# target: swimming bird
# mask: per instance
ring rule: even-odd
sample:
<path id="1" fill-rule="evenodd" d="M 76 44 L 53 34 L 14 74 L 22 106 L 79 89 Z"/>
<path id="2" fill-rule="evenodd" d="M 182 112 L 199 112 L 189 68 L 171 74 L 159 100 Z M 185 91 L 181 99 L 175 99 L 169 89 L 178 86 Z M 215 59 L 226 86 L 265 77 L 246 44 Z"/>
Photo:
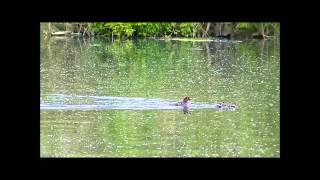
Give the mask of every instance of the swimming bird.
<path id="1" fill-rule="evenodd" d="M 174 105 L 179 106 L 185 106 L 183 107 L 188 106 L 190 105 L 190 103 L 189 101 L 191 100 L 190 97 L 186 96 L 183 100 L 182 102 L 178 102 Z"/>

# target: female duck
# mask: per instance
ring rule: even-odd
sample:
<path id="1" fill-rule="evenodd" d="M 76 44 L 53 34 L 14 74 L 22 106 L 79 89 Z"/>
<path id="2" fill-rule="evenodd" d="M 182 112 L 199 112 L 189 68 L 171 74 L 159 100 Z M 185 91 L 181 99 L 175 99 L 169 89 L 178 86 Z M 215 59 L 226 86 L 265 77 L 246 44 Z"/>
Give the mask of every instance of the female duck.
<path id="1" fill-rule="evenodd" d="M 185 107 L 190 105 L 190 102 L 189 101 L 191 100 L 188 96 L 184 98 L 182 102 L 178 102 L 174 105 L 179 106 L 184 106 Z"/>

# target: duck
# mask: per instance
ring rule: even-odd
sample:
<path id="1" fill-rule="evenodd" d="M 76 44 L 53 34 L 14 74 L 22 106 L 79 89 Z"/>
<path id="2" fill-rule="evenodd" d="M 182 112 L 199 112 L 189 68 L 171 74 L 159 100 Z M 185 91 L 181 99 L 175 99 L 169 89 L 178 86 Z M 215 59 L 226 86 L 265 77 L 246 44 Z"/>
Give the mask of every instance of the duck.
<path id="1" fill-rule="evenodd" d="M 228 104 L 229 108 L 236 108 L 236 104 L 230 103 L 229 102 L 229 106 Z"/>
<path id="2" fill-rule="evenodd" d="M 236 107 L 236 104 L 229 102 L 230 103 L 224 102 L 220 103 L 218 103 L 217 106 L 218 109 L 223 110 L 230 110 L 234 111 Z"/>
<path id="3" fill-rule="evenodd" d="M 179 106 L 185 106 L 183 107 L 189 106 L 190 102 L 189 101 L 191 100 L 190 97 L 186 96 L 183 100 L 182 102 L 178 102 L 174 105 Z"/>

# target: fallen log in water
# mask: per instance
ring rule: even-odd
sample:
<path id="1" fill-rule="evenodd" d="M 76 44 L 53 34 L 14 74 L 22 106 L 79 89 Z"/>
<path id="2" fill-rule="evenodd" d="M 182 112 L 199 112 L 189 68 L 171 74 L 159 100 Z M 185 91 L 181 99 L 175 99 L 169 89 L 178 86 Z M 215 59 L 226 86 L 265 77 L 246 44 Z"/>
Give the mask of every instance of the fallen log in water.
<path id="1" fill-rule="evenodd" d="M 50 34 L 53 36 L 70 36 L 71 35 L 71 31 L 57 31 L 59 32 L 54 32 Z"/>

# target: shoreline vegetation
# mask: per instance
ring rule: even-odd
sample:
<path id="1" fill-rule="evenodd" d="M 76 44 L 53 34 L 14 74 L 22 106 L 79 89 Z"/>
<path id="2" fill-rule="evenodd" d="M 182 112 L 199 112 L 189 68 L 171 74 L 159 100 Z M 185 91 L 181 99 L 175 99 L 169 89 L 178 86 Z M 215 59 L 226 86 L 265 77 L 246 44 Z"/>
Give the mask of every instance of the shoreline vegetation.
<path id="1" fill-rule="evenodd" d="M 167 22 L 163 23 L 161 22 L 143 23 L 135 22 L 131 23 L 127 22 L 119 23 L 114 22 L 98 23 L 71 23 L 67 22 L 63 23 L 48 23 L 40 23 L 41 32 L 47 37 L 56 36 L 83 36 L 90 37 L 94 36 L 99 37 L 109 37 L 113 39 L 124 39 L 128 40 L 138 38 L 152 38 L 160 40 L 186 41 L 199 42 L 208 42 L 223 38 L 232 39 L 242 38 L 253 39 L 266 39 L 276 37 L 280 35 L 280 23 L 264 23 L 230 22 L 211 22 L 185 23 Z"/>

